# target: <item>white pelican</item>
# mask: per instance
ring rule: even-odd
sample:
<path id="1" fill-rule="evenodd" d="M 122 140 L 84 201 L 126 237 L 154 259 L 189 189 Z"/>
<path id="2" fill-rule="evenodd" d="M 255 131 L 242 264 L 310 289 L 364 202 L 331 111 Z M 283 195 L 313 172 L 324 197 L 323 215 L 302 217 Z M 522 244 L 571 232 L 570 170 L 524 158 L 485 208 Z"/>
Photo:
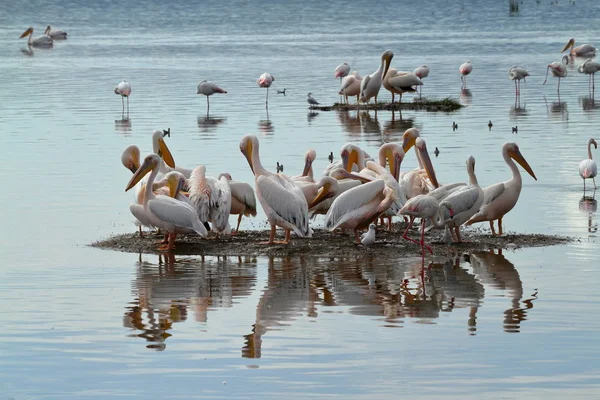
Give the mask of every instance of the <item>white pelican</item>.
<path id="1" fill-rule="evenodd" d="M 341 84 L 340 90 L 338 94 L 344 95 L 346 103 L 348 103 L 348 96 L 357 96 L 357 105 L 359 101 L 360 88 L 363 78 L 356 72 L 358 71 L 353 71 L 352 74 L 347 76 L 342 79 Z"/>
<path id="2" fill-rule="evenodd" d="M 209 100 L 209 96 L 210 96 L 216 93 L 227 93 L 227 91 L 223 89 L 211 81 L 204 80 L 199 83 L 197 90 L 197 94 L 201 94 L 206 96 L 207 100 L 207 116 L 209 113 L 210 105 Z"/>
<path id="3" fill-rule="evenodd" d="M 597 174 L 597 167 L 596 162 L 592 159 L 592 155 L 591 146 L 594 145 L 594 148 L 597 149 L 597 143 L 594 138 L 590 138 L 588 142 L 588 158 L 581 161 L 579 165 L 579 173 L 583 180 L 584 184 L 584 193 L 585 191 L 585 180 L 592 178 L 594 185 L 594 190 L 596 189 L 595 178 Z"/>
<path id="4" fill-rule="evenodd" d="M 312 93 L 309 92 L 307 95 L 307 102 L 311 108 L 314 106 L 319 105 L 319 102 L 314 98 Z"/>
<path id="5" fill-rule="evenodd" d="M 392 103 L 394 103 L 394 94 L 399 94 L 401 104 L 402 94 L 406 92 L 413 92 L 417 91 L 416 86 L 419 86 L 423 84 L 421 80 L 412 72 L 398 71 L 393 68 L 389 68 L 382 81 L 383 85 L 392 95 Z"/>
<path id="6" fill-rule="evenodd" d="M 28 35 L 28 42 L 27 42 L 29 46 L 38 47 L 53 47 L 53 40 L 50 36 L 46 35 L 38 36 L 40 37 L 33 38 L 33 31 L 34 33 L 33 27 L 29 27 L 20 37 L 21 39 Z"/>
<path id="7" fill-rule="evenodd" d="M 515 83 L 515 94 L 518 95 L 520 94 L 520 81 L 523 79 L 525 82 L 525 78 L 530 75 L 529 74 L 527 70 L 521 67 L 516 66 L 512 66 L 508 71 L 508 73 L 509 79 L 513 80 Z"/>
<path id="8" fill-rule="evenodd" d="M 327 213 L 333 202 L 340 194 L 352 188 L 371 181 L 371 180 L 356 174 L 349 173 L 342 168 L 336 168 L 328 175 L 337 180 L 337 191 L 336 195 L 317 204 L 309 208 L 309 216 L 312 218 L 319 214 L 325 215 Z"/>
<path id="9" fill-rule="evenodd" d="M 578 68 L 579 73 L 589 74 L 589 80 L 588 87 L 591 84 L 593 91 L 595 88 L 595 73 L 600 71 L 600 63 L 596 61 L 590 59 L 586 59 Z"/>
<path id="10" fill-rule="evenodd" d="M 51 26 L 49 25 L 48 24 L 44 33 L 45 35 L 50 36 L 53 40 L 62 39 L 67 39 L 67 32 L 64 31 L 59 29 L 52 30 Z"/>
<path id="11" fill-rule="evenodd" d="M 267 89 L 266 100 L 265 104 L 268 106 L 268 90 L 272 83 L 275 79 L 273 76 L 266 72 L 262 73 L 264 74 L 261 74 L 257 81 L 258 86 L 262 88 L 266 88 Z"/>
<path id="12" fill-rule="evenodd" d="M 583 44 L 575 47 L 575 39 L 571 38 L 561 51 L 563 52 L 570 48 L 569 54 L 574 57 L 591 57 L 595 56 L 596 51 L 595 47 L 589 44 Z"/>
<path id="13" fill-rule="evenodd" d="M 131 93 L 131 84 L 126 80 L 122 80 L 117 86 L 114 90 L 114 93 L 121 96 L 122 100 L 122 113 L 124 113 L 125 109 L 124 98 L 127 98 L 127 113 L 129 116 L 129 97 Z"/>
<path id="14" fill-rule="evenodd" d="M 320 203 L 337 195 L 338 185 L 337 180 L 329 176 L 324 176 L 317 182 L 295 181 L 296 185 L 302 190 L 308 205 L 309 209 L 315 207 Z"/>
<path id="15" fill-rule="evenodd" d="M 186 168 L 180 167 L 176 167 L 173 157 L 169 149 L 164 140 L 165 131 L 155 130 L 152 135 L 153 152 L 159 155 L 165 163 L 161 163 L 160 170 L 163 174 L 172 171 L 177 171 L 181 173 L 188 179 L 191 177 L 192 170 Z"/>
<path id="16" fill-rule="evenodd" d="M 167 245 L 164 245 L 158 248 L 164 250 L 173 250 L 175 239 L 177 233 L 185 233 L 193 231 L 204 237 L 208 233 L 200 221 L 197 214 L 194 209 L 190 204 L 165 196 L 155 196 L 152 190 L 154 180 L 159 171 L 159 167 L 161 160 L 159 156 L 155 154 L 150 154 L 146 158 L 136 173 L 134 174 L 126 188 L 127 191 L 137 184 L 147 173 L 152 171 L 147 183 L 143 207 L 143 212 L 153 226 L 157 226 L 165 231 L 169 234 L 169 241 Z"/>
<path id="17" fill-rule="evenodd" d="M 428 77 L 430 70 L 428 66 L 426 65 L 422 65 L 418 67 L 412 72 L 421 80 L 424 78 Z M 421 86 L 420 90 L 420 94 L 421 94 L 422 88 Z"/>
<path id="18" fill-rule="evenodd" d="M 392 231 L 392 217 L 397 215 L 398 211 L 403 207 L 407 200 L 404 190 L 400 185 L 394 175 L 386 169 L 373 161 L 368 161 L 366 164 L 368 170 L 372 171 L 378 179 L 383 179 L 387 187 L 393 191 L 393 201 L 392 206 L 382 212 L 382 218 L 387 217 L 388 219 L 388 231 Z M 396 164 L 398 170 L 401 162 L 401 159 Z M 391 164 L 389 168 L 393 168 Z"/>
<path id="19" fill-rule="evenodd" d="M 466 80 L 467 82 L 466 76 L 470 74 L 472 71 L 472 65 L 471 61 L 467 61 L 460 66 L 459 71 L 461 75 L 462 87 L 462 88 L 466 88 Z"/>
<path id="20" fill-rule="evenodd" d="M 360 239 L 358 231 L 366 229 L 381 213 L 385 212 L 388 208 L 393 207 L 394 197 L 394 191 L 387 186 L 383 180 L 380 179 L 358 186 L 346 191 L 338 196 L 333 202 L 326 216 L 325 227 L 331 231 L 333 231 L 338 228 L 345 229 L 350 229 L 354 231 L 356 243 L 360 243 Z M 398 209 L 392 210 L 397 213 Z"/>
<path id="21" fill-rule="evenodd" d="M 313 149 L 309 149 L 305 155 L 305 163 L 303 171 L 301 175 L 291 177 L 295 181 L 302 181 L 314 183 L 314 175 L 312 165 L 316 157 L 316 151 Z"/>
<path id="22" fill-rule="evenodd" d="M 460 226 L 470 219 L 478 211 L 484 200 L 484 194 L 482 189 L 479 185 L 475 173 L 475 160 L 473 156 L 469 156 L 466 162 L 470 185 L 459 189 L 447 196 L 443 201 L 449 204 L 453 212 L 452 217 L 445 215 L 445 227 L 451 231 L 454 230 L 457 242 L 461 242 L 460 230 Z"/>
<path id="23" fill-rule="evenodd" d="M 341 80 L 349 74 L 351 69 L 350 65 L 348 63 L 344 62 L 336 67 L 334 74 L 335 79 L 336 78 L 340 78 L 340 80 Z"/>
<path id="24" fill-rule="evenodd" d="M 551 71 L 553 76 L 558 78 L 557 92 L 560 93 L 560 86 L 561 78 L 567 77 L 567 66 L 569 61 L 567 56 L 564 56 L 561 62 L 553 62 L 547 65 L 547 69 L 545 81 L 542 83 L 546 85 L 548 75 L 548 71 Z"/>
<path id="25" fill-rule="evenodd" d="M 420 136 L 419 131 L 415 128 L 408 128 L 403 135 L 403 143 L 402 147 L 405 152 L 409 151 L 411 147 L 415 146 L 415 151 L 419 167 L 418 169 L 404 173 L 401 177 L 401 182 L 408 199 L 419 194 L 425 194 L 434 189 L 440 187 L 429 155 L 427 149 L 425 141 Z"/>
<path id="26" fill-rule="evenodd" d="M 513 160 L 517 161 L 537 182 L 537 179 L 533 171 L 521 153 L 517 144 L 509 142 L 502 145 L 502 155 L 506 163 L 512 171 L 512 179 L 489 186 L 484 189 L 484 199 L 479 211 L 465 223 L 468 226 L 476 222 L 489 221 L 492 235 L 496 235 L 494 228 L 493 221 L 498 219 L 499 235 L 502 235 L 502 219 L 517 203 L 522 187 L 522 179 L 518 168 Z"/>
<path id="27" fill-rule="evenodd" d="M 377 105 L 377 96 L 381 87 L 383 78 L 388 71 L 392 59 L 394 55 L 392 51 L 388 50 L 381 54 L 381 63 L 379 68 L 373 73 L 363 78 L 360 88 L 360 101 L 368 103 L 370 98 L 374 97 L 375 105 Z"/>
<path id="28" fill-rule="evenodd" d="M 203 164 L 194 169 L 188 181 L 189 191 L 189 199 L 198 214 L 200 221 L 205 222 L 211 222 L 211 230 L 218 234 L 229 234 L 231 230 L 228 221 L 231 209 L 232 197 L 228 177 L 222 176 L 218 179 L 206 176 L 206 168 Z"/>
<path id="29" fill-rule="evenodd" d="M 265 170 L 261 163 L 259 155 L 259 145 L 258 138 L 253 135 L 245 135 L 240 142 L 240 149 L 246 158 L 255 177 L 255 186 L 258 199 L 269 221 L 271 228 L 268 244 L 274 244 L 276 226 L 282 227 L 285 231 L 285 240 L 279 243 L 287 244 L 290 240 L 290 231 L 293 230 L 299 237 L 312 237 L 308 222 L 308 205 L 301 189 L 289 178 L 281 174 L 275 174 Z"/>
<path id="30" fill-rule="evenodd" d="M 450 215 L 454 215 L 451 208 L 447 203 L 443 202 L 441 204 L 433 197 L 426 195 L 418 195 L 408 200 L 399 213 L 410 217 L 410 221 L 402 237 L 408 240 L 421 245 L 422 253 L 424 257 L 424 249 L 427 248 L 432 255 L 433 252 L 430 246 L 424 244 L 424 236 L 425 226 L 428 219 L 436 227 L 444 227 L 444 215 L 446 212 Z M 421 218 L 421 240 L 418 241 L 407 236 L 408 231 L 416 218 Z"/>
<path id="31" fill-rule="evenodd" d="M 376 235 L 376 228 L 375 224 L 370 224 L 367 232 L 361 235 L 361 244 L 365 245 L 366 246 L 370 246 L 374 244 L 375 243 Z"/>
<path id="32" fill-rule="evenodd" d="M 230 215 L 238 215 L 238 220 L 236 228 L 231 234 L 234 235 L 239 233 L 239 227 L 243 216 L 250 216 L 254 217 L 257 215 L 256 206 L 256 198 L 252 186 L 244 182 L 234 181 L 229 173 L 223 173 L 218 176 L 219 181 L 222 177 L 226 177 L 229 181 L 229 184 L 231 192 L 231 208 Z"/>

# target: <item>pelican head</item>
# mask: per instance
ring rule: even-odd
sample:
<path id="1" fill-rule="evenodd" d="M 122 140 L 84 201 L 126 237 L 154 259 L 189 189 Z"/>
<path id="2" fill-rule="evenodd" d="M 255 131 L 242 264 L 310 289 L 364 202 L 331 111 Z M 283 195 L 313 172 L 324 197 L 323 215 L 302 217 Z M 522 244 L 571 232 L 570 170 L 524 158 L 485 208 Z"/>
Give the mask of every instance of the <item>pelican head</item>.
<path id="1" fill-rule="evenodd" d="M 361 159 L 364 160 L 364 155 L 361 149 L 356 145 L 348 143 L 342 147 L 341 153 L 342 163 L 344 168 L 347 172 L 351 172 L 354 164 L 358 165 Z"/>
<path id="2" fill-rule="evenodd" d="M 316 151 L 312 149 L 309 149 L 306 154 L 305 157 L 305 164 L 302 175 L 304 176 L 308 176 L 309 175 L 312 164 L 316 158 Z"/>
<path id="3" fill-rule="evenodd" d="M 160 157 L 156 154 L 151 154 L 146 156 L 142 164 L 134 174 L 128 184 L 125 190 L 126 191 L 130 190 L 133 187 L 148 173 L 158 167 L 160 161 Z"/>
<path id="4" fill-rule="evenodd" d="M 231 174 L 230 174 L 226 172 L 222 173 L 218 176 L 219 181 L 222 178 L 220 177 L 225 177 L 228 181 L 232 181 L 232 177 Z"/>
<path id="5" fill-rule="evenodd" d="M 386 160 L 392 175 L 398 180 L 399 175 L 400 171 L 400 167 L 405 155 L 405 153 L 401 146 L 396 143 L 387 143 L 382 145 L 379 151 L 379 155 L 380 165 L 385 168 Z"/>
<path id="6" fill-rule="evenodd" d="M 534 173 L 532 169 L 521 153 L 518 144 L 509 142 L 503 145 L 503 152 L 506 152 L 507 155 L 518 163 L 537 181 L 537 178 Z"/>
<path id="7" fill-rule="evenodd" d="M 44 32 L 45 35 L 48 35 L 51 30 L 51 26 L 49 25 L 48 24 Z"/>
<path id="8" fill-rule="evenodd" d="M 184 187 L 186 184 L 186 178 L 180 172 L 176 171 L 172 171 L 168 173 L 163 177 L 167 180 L 167 185 L 169 188 L 169 193 L 170 197 L 175 198 Z"/>
<path id="9" fill-rule="evenodd" d="M 415 146 L 419 152 L 423 166 L 431 182 L 435 188 L 439 187 L 439 186 L 433 166 L 427 150 L 425 141 L 420 137 L 416 139 Z"/>
<path id="10" fill-rule="evenodd" d="M 381 58 L 382 62 L 385 62 L 385 67 L 383 72 L 382 77 L 385 77 L 390 67 L 392 58 L 394 57 L 394 53 L 390 50 L 387 50 L 382 53 Z"/>
<path id="11" fill-rule="evenodd" d="M 164 140 L 164 135 L 163 131 L 155 130 L 152 135 L 153 149 L 154 153 L 158 154 L 170 168 L 175 168 L 175 163 L 172 155 Z"/>
<path id="12" fill-rule="evenodd" d="M 245 135 L 241 140 L 239 146 L 242 153 L 246 158 L 253 173 L 255 173 L 253 163 L 253 154 L 255 147 L 258 153 L 258 138 L 253 135 Z"/>
<path id="13" fill-rule="evenodd" d="M 319 182 L 319 186 L 320 188 L 317 195 L 309 206 L 311 208 L 317 205 L 323 201 L 336 195 L 338 191 L 338 185 L 337 180 L 329 176 L 323 176 Z"/>
<path id="14" fill-rule="evenodd" d="M 23 38 L 27 36 L 32 34 L 33 32 L 33 27 L 29 27 L 19 38 Z"/>
<path id="15" fill-rule="evenodd" d="M 140 165 L 140 151 L 138 147 L 134 145 L 129 146 L 123 151 L 121 159 L 122 164 L 133 173 L 134 173 L 139 169 Z"/>
<path id="16" fill-rule="evenodd" d="M 574 47 L 575 43 L 575 39 L 574 38 L 570 38 L 568 42 L 561 51 L 562 52 L 566 51 L 568 48 L 573 47 Z"/>
<path id="17" fill-rule="evenodd" d="M 418 137 L 420 137 L 420 134 L 417 128 L 409 128 L 404 132 L 403 137 L 403 142 L 402 147 L 405 153 L 409 151 L 415 144 Z"/>

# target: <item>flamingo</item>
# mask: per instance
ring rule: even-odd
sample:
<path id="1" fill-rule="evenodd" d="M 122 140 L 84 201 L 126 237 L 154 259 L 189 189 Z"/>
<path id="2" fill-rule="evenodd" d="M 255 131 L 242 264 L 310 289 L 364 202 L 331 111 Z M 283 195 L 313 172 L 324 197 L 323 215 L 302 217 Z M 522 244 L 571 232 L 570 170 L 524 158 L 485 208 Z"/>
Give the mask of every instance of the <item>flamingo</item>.
<path id="1" fill-rule="evenodd" d="M 390 66 L 390 63 L 394 55 L 392 51 L 387 50 L 381 54 L 381 64 L 377 70 L 363 79 L 360 88 L 360 101 L 368 103 L 370 98 L 374 97 L 375 105 L 377 105 L 377 96 L 381 87 L 383 78 L 387 73 Z"/>
<path id="2" fill-rule="evenodd" d="M 34 38 L 33 37 L 33 31 L 34 33 L 33 27 L 29 27 L 19 38 L 23 38 L 28 36 L 28 42 L 27 42 L 29 46 L 38 47 L 53 47 L 53 39 L 49 36 L 44 34 L 44 35 Z"/>
<path id="3" fill-rule="evenodd" d="M 527 70 L 521 67 L 516 66 L 512 66 L 508 71 L 508 73 L 509 79 L 513 80 L 515 83 L 515 95 L 519 95 L 520 93 L 520 81 L 523 79 L 525 82 L 525 78 L 530 75 Z"/>
<path id="4" fill-rule="evenodd" d="M 265 103 L 268 108 L 268 90 L 272 83 L 275 79 L 273 76 L 266 72 L 262 73 L 264 74 L 261 74 L 257 81 L 258 86 L 262 88 L 267 88 L 266 101 Z"/>
<path id="5" fill-rule="evenodd" d="M 206 168 L 203 164 L 193 170 L 188 182 L 189 188 L 189 196 L 190 202 L 198 214 L 199 218 L 202 222 L 211 222 L 211 229 L 218 235 L 222 233 L 229 234 L 231 230 L 228 221 L 231 209 L 232 199 L 231 191 L 227 177 L 221 175 L 219 179 L 206 176 Z"/>
<path id="6" fill-rule="evenodd" d="M 575 47 L 575 39 L 571 38 L 561 51 L 563 52 L 570 48 L 569 54 L 573 57 L 591 57 L 595 56 L 596 51 L 595 47 L 589 44 L 583 44 Z"/>
<path id="7" fill-rule="evenodd" d="M 50 37 L 54 40 L 56 40 L 67 39 L 67 32 L 64 31 L 59 29 L 53 30 L 52 30 L 50 25 L 47 25 L 46 29 L 44 33 L 46 35 Z"/>
<path id="8" fill-rule="evenodd" d="M 271 228 L 269 240 L 266 244 L 274 244 L 276 226 L 282 227 L 285 232 L 285 241 L 276 243 L 288 244 L 290 240 L 290 233 L 292 229 L 299 237 L 311 237 L 312 233 L 308 224 L 308 205 L 301 189 L 289 178 L 284 175 L 270 172 L 263 168 L 259 155 L 259 142 L 257 137 L 253 135 L 245 135 L 240 142 L 240 149 L 246 158 L 255 177 L 255 186 L 258 199 L 268 219 Z"/>
<path id="9" fill-rule="evenodd" d="M 600 63 L 596 61 L 590 59 L 586 59 L 578 68 L 579 73 L 589 74 L 589 80 L 588 87 L 591 83 L 593 91 L 595 88 L 595 73 L 600 71 Z"/>
<path id="10" fill-rule="evenodd" d="M 114 88 L 114 93 L 121 96 L 122 100 L 122 114 L 124 114 L 125 109 L 124 98 L 127 98 L 127 115 L 129 115 L 129 97 L 131 93 L 131 85 L 127 80 L 123 80 Z"/>
<path id="11" fill-rule="evenodd" d="M 159 167 L 161 160 L 159 156 L 155 154 L 150 154 L 145 158 L 143 163 L 133 176 L 125 189 L 127 191 L 133 187 L 147 174 L 151 172 L 146 185 L 146 190 L 143 205 L 143 211 L 152 225 L 159 227 L 169 234 L 168 244 L 159 247 L 160 250 L 173 250 L 176 236 L 179 233 L 187 233 L 191 231 L 195 232 L 201 236 L 205 237 L 207 233 L 205 228 L 200 221 L 196 212 L 190 204 L 165 196 L 155 196 L 152 190 L 155 179 L 159 171 Z M 176 193 L 182 188 L 177 187 Z"/>
<path id="12" fill-rule="evenodd" d="M 585 184 L 585 179 L 592 179 L 594 184 L 594 190 L 596 189 L 595 178 L 597 174 L 597 167 L 596 162 L 592 159 L 592 155 L 591 146 L 593 145 L 596 150 L 597 148 L 597 143 L 594 138 L 590 138 L 588 142 L 588 158 L 581 161 L 579 165 L 579 173 L 583 180 L 584 184 L 584 193 L 586 189 Z"/>
<path id="13" fill-rule="evenodd" d="M 429 221 L 436 227 L 440 228 L 444 226 L 444 214 L 453 215 L 453 211 L 448 203 L 442 202 L 441 204 L 433 197 L 426 195 L 418 195 L 408 200 L 399 213 L 410 217 L 410 221 L 404 232 L 402 237 L 414 243 L 420 244 L 423 258 L 424 256 L 426 247 L 432 255 L 433 253 L 432 248 L 424 243 L 425 224 Z M 418 241 L 407 236 L 408 231 L 413 224 L 416 218 L 421 218 L 421 239 Z"/>
<path id="14" fill-rule="evenodd" d="M 344 95 L 347 104 L 348 102 L 348 96 L 357 96 L 357 103 L 358 105 L 361 83 L 363 79 L 357 72 L 358 71 L 353 71 L 352 74 L 348 75 L 341 80 L 341 86 L 340 90 L 338 94 Z"/>
<path id="15" fill-rule="evenodd" d="M 568 57 L 564 56 L 560 62 L 553 62 L 547 65 L 547 69 L 546 78 L 543 84 L 546 84 L 548 75 L 548 71 L 551 71 L 553 76 L 558 78 L 557 93 L 560 94 L 560 86 L 561 78 L 567 77 L 567 70 L 566 66 L 568 65 L 569 61 Z"/>
<path id="16" fill-rule="evenodd" d="M 393 68 L 389 68 L 383 79 L 383 85 L 392 95 L 392 105 L 394 102 L 394 95 L 398 94 L 400 98 L 400 104 L 402 99 L 402 94 L 406 92 L 414 92 L 418 90 L 415 88 L 423 84 L 421 80 L 413 72 L 398 71 Z"/>
<path id="17" fill-rule="evenodd" d="M 508 165 L 512 172 L 512 177 L 509 181 L 502 182 L 489 186 L 484 189 L 484 199 L 479 211 L 465 223 L 469 226 L 476 222 L 489 221 L 492 235 L 496 236 L 493 221 L 498 219 L 499 235 L 503 235 L 502 226 L 502 219 L 517 203 L 522 187 L 522 179 L 519 170 L 514 161 L 516 161 L 537 181 L 535 174 L 521 153 L 519 147 L 516 143 L 508 142 L 502 146 L 502 155 L 506 164 Z"/>
<path id="18" fill-rule="evenodd" d="M 418 78 L 422 80 L 424 78 L 428 77 L 430 70 L 428 66 L 426 65 L 422 65 L 418 67 L 412 72 L 418 77 Z M 421 95 L 422 89 L 422 87 L 420 87 L 419 95 Z"/>
<path id="19" fill-rule="evenodd" d="M 204 80 L 199 83 L 197 90 L 197 94 L 201 94 L 206 96 L 207 100 L 207 116 L 209 113 L 210 105 L 209 100 L 209 96 L 210 96 L 216 93 L 227 93 L 227 91 L 223 89 L 211 81 Z"/>
<path id="20" fill-rule="evenodd" d="M 462 88 L 466 88 L 466 83 L 467 79 L 466 78 L 472 71 L 472 64 L 470 60 L 461 65 L 459 69 L 459 71 L 461 75 L 462 84 Z"/>
<path id="21" fill-rule="evenodd" d="M 336 78 L 340 78 L 340 81 L 350 73 L 351 68 L 349 64 L 345 62 L 337 66 L 334 72 L 334 77 Z"/>

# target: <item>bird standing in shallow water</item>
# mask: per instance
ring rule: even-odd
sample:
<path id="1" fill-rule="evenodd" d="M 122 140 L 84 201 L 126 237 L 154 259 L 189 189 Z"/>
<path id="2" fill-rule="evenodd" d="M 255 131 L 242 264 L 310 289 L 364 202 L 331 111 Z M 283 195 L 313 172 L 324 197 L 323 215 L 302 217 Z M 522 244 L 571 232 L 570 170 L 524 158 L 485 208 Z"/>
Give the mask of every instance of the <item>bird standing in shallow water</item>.
<path id="1" fill-rule="evenodd" d="M 258 80 L 257 81 L 258 86 L 262 88 L 266 88 L 267 90 L 266 99 L 265 103 L 268 108 L 268 90 L 274 80 L 275 80 L 273 76 L 266 72 L 262 74 L 261 74 Z"/>
<path id="2" fill-rule="evenodd" d="M 312 93 L 308 93 L 307 96 L 307 101 L 310 107 L 311 108 L 312 108 L 317 105 L 319 105 L 319 102 L 313 97 Z"/>
<path id="3" fill-rule="evenodd" d="M 127 116 L 129 116 L 129 97 L 131 93 L 131 84 L 126 80 L 122 80 L 117 86 L 114 90 L 114 93 L 121 96 L 122 100 L 122 114 L 124 114 L 125 109 L 124 98 L 127 98 Z"/>
<path id="4" fill-rule="evenodd" d="M 597 143 L 594 138 L 590 138 L 588 142 L 588 159 L 582 160 L 579 165 L 579 173 L 583 180 L 584 184 L 584 193 L 586 189 L 585 182 L 586 179 L 592 179 L 594 184 L 594 190 L 596 189 L 595 178 L 597 174 L 597 167 L 596 163 L 592 158 L 591 146 L 593 145 L 596 150 L 597 148 Z"/>
<path id="5" fill-rule="evenodd" d="M 466 88 L 466 81 L 467 83 L 466 76 L 469 75 L 472 71 L 472 66 L 471 61 L 467 61 L 460 66 L 459 71 L 461 75 L 461 78 L 462 84 L 461 88 Z"/>
<path id="6" fill-rule="evenodd" d="M 227 91 L 223 89 L 214 83 L 206 80 L 200 82 L 197 88 L 197 94 L 201 94 L 206 96 L 207 100 L 207 116 L 209 113 L 210 105 L 209 100 L 209 96 L 210 96 L 216 93 L 227 93 Z"/>

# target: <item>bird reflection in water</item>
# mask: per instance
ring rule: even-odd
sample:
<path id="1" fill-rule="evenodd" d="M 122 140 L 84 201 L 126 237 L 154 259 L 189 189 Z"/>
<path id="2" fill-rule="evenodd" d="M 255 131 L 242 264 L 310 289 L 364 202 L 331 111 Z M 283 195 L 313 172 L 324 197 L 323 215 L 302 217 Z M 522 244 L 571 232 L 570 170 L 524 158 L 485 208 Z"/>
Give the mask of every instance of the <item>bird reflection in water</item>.
<path id="1" fill-rule="evenodd" d="M 119 120 L 115 120 L 115 129 L 120 132 L 123 133 L 130 133 L 132 129 L 132 124 L 131 119 L 127 118 L 124 118 Z"/>
<path id="2" fill-rule="evenodd" d="M 205 116 L 198 116 L 197 123 L 200 133 L 212 133 L 216 132 L 219 126 L 224 123 L 227 119 L 226 117 L 210 116 L 211 117 Z"/>
<path id="3" fill-rule="evenodd" d="M 600 105 L 596 104 L 593 96 L 582 96 L 584 97 L 579 97 L 579 100 L 582 107 L 583 111 L 592 111 L 600 109 Z"/>
<path id="4" fill-rule="evenodd" d="M 34 56 L 34 52 L 32 46 L 26 45 L 28 46 L 20 49 L 21 53 L 27 56 Z"/>
<path id="5" fill-rule="evenodd" d="M 358 116 L 358 111 L 353 111 L 337 109 L 336 114 L 341 125 L 346 133 L 350 136 L 355 137 L 360 136 L 361 132 L 361 127 L 360 120 Z"/>
<path id="6" fill-rule="evenodd" d="M 368 137 L 375 137 L 379 142 L 381 137 L 381 127 L 378 120 L 377 112 L 375 111 L 373 117 L 369 111 L 361 111 L 358 113 L 361 126 L 362 134 Z"/>
<path id="7" fill-rule="evenodd" d="M 593 219 L 597 210 L 597 202 L 595 199 L 595 190 L 592 196 L 584 196 L 580 199 L 579 204 L 579 211 L 583 214 L 587 216 L 588 222 L 588 233 L 597 233 L 598 229 L 597 224 L 598 223 L 593 221 Z"/>
<path id="8" fill-rule="evenodd" d="M 414 118 L 404 118 L 396 119 L 395 115 L 395 111 L 392 111 L 392 115 L 390 120 L 384 123 L 383 134 L 386 135 L 383 141 L 388 142 L 399 141 L 406 130 L 414 126 Z"/>
<path id="9" fill-rule="evenodd" d="M 462 105 L 466 106 L 470 106 L 472 103 L 472 97 L 473 97 L 472 93 L 470 89 L 462 88 L 464 89 L 461 89 L 460 97 L 460 101 Z"/>
<path id="10" fill-rule="evenodd" d="M 526 110 L 526 105 L 521 105 L 520 101 L 520 97 L 516 96 L 514 106 L 511 107 L 509 112 L 509 116 L 511 120 L 515 120 L 528 115 L 527 108 Z"/>
<path id="11" fill-rule="evenodd" d="M 567 103 L 560 100 L 560 96 L 558 96 L 558 101 L 552 102 L 549 106 L 546 96 L 544 96 L 544 100 L 546 104 L 548 115 L 552 118 L 558 118 L 566 122 L 569 118 L 568 117 Z"/>
<path id="12" fill-rule="evenodd" d="M 319 114 L 319 113 L 313 110 L 311 110 L 307 115 L 307 121 L 309 126 L 310 126 L 312 122 Z"/>

